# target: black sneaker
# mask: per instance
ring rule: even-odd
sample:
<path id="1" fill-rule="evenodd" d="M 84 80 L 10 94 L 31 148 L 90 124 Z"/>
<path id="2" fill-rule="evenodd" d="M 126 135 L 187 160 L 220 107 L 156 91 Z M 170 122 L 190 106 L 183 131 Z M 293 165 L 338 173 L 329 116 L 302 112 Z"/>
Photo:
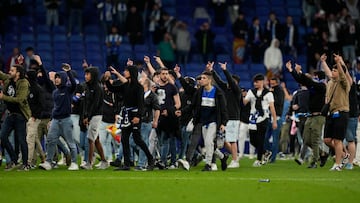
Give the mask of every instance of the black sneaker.
<path id="1" fill-rule="evenodd" d="M 307 167 L 310 169 L 312 169 L 317 168 L 317 164 L 314 162 L 313 162 Z"/>
<path id="2" fill-rule="evenodd" d="M 28 165 L 21 165 L 18 169 L 17 171 L 29 171 L 30 170 L 30 166 Z"/>
<path id="3" fill-rule="evenodd" d="M 128 166 L 120 166 L 122 167 L 115 168 L 114 171 L 130 171 L 130 167 Z"/>
<path id="4" fill-rule="evenodd" d="M 110 162 L 110 165 L 114 167 L 120 167 L 121 165 L 121 160 L 117 159 L 115 159 L 115 161 Z"/>
<path id="5" fill-rule="evenodd" d="M 229 157 L 229 155 L 224 153 L 224 156 L 221 160 L 221 168 L 224 172 L 227 168 L 227 160 Z"/>
<path id="6" fill-rule="evenodd" d="M 326 152 L 325 155 L 321 155 L 320 158 L 320 167 L 326 166 L 325 165 L 328 159 L 328 155 L 329 156 Z"/>
<path id="7" fill-rule="evenodd" d="M 164 164 L 160 161 L 159 161 L 154 165 L 157 167 L 161 170 L 167 169 L 166 168 L 165 164 Z"/>
<path id="8" fill-rule="evenodd" d="M 211 166 L 207 164 L 206 164 L 202 170 L 203 171 L 212 171 Z"/>
<path id="9" fill-rule="evenodd" d="M 154 169 L 155 165 L 155 160 L 153 159 L 149 161 L 148 160 L 148 165 L 146 169 L 149 171 L 152 171 Z"/>

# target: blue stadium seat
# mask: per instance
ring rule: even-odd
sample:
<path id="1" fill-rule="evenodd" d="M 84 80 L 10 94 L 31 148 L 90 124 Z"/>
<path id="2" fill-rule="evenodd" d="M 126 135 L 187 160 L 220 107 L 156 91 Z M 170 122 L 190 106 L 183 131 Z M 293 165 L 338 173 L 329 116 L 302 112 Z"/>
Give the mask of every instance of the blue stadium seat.
<path id="1" fill-rule="evenodd" d="M 69 37 L 69 42 L 75 42 L 82 43 L 83 41 L 83 37 L 79 35 L 71 35 L 73 36 Z"/>
<path id="2" fill-rule="evenodd" d="M 100 43 L 100 40 L 98 35 L 88 34 L 85 36 L 85 42 L 88 43 Z"/>
<path id="3" fill-rule="evenodd" d="M 37 51 L 37 52 L 41 58 L 42 60 L 53 61 L 53 56 L 51 52 L 43 51 Z"/>
<path id="4" fill-rule="evenodd" d="M 26 42 L 24 41 L 29 42 L 30 42 L 34 43 L 35 39 L 34 35 L 32 34 L 21 34 L 20 39 L 22 42 Z"/>
<path id="5" fill-rule="evenodd" d="M 65 26 L 60 25 L 58 26 L 54 26 L 52 32 L 55 34 L 61 34 L 65 35 L 66 34 L 66 30 Z"/>
<path id="6" fill-rule="evenodd" d="M 188 63 L 186 67 L 187 72 L 197 72 L 197 74 L 199 74 L 205 70 L 205 65 L 200 63 Z"/>
<path id="7" fill-rule="evenodd" d="M 36 29 L 37 34 L 45 33 L 43 34 L 50 33 L 51 32 L 50 27 L 47 25 L 38 25 L 37 24 Z"/>
<path id="8" fill-rule="evenodd" d="M 148 52 L 149 50 L 148 46 L 146 45 L 135 45 L 135 49 L 134 47 L 135 52 Z"/>
<path id="9" fill-rule="evenodd" d="M 240 87 L 242 87 L 246 89 L 249 89 L 253 87 L 252 81 L 250 80 L 241 80 L 240 83 Z"/>
<path id="10" fill-rule="evenodd" d="M 66 43 L 67 41 L 67 37 L 63 34 L 55 34 L 54 33 L 53 38 L 54 43 L 58 42 L 61 43 Z"/>
<path id="11" fill-rule="evenodd" d="M 90 34 L 94 35 L 92 34 L 99 34 L 100 30 L 98 25 L 90 25 L 88 26 L 87 26 L 84 28 L 85 32 L 86 35 Z"/>
<path id="12" fill-rule="evenodd" d="M 249 69 L 251 74 L 261 73 L 265 73 L 265 66 L 262 64 L 252 64 L 250 65 L 250 69 Z"/>
<path id="13" fill-rule="evenodd" d="M 51 49 L 52 47 L 52 43 L 50 42 L 38 42 L 36 47 L 41 49 Z"/>
<path id="14" fill-rule="evenodd" d="M 287 0 L 287 7 L 290 8 L 300 8 L 301 10 L 301 7 L 302 1 L 292 0 Z"/>
<path id="15" fill-rule="evenodd" d="M 285 0 L 270 0 L 269 3 L 273 6 L 285 6 Z"/>
<path id="16" fill-rule="evenodd" d="M 256 15 L 259 16 L 268 16 L 268 14 L 269 14 L 271 10 L 270 11 L 270 7 L 257 7 L 256 10 Z"/>
<path id="17" fill-rule="evenodd" d="M 233 68 L 235 72 L 241 71 L 239 72 L 248 71 L 249 67 L 249 65 L 245 63 L 246 64 L 234 64 Z"/>
<path id="18" fill-rule="evenodd" d="M 259 0 L 255 1 L 255 3 L 256 7 L 260 7 L 258 6 L 265 7 L 270 7 L 270 2 L 267 0 Z"/>
<path id="19" fill-rule="evenodd" d="M 132 48 L 130 44 L 121 44 L 119 48 L 119 51 L 120 53 L 125 52 L 131 52 L 132 50 Z"/>
<path id="20" fill-rule="evenodd" d="M 42 33 L 38 34 L 36 39 L 38 43 L 39 42 L 51 42 L 51 35 L 49 34 Z"/>
<path id="21" fill-rule="evenodd" d="M 68 47 L 67 43 L 59 42 L 54 42 L 54 45 L 53 50 L 58 51 L 62 51 L 66 52 L 68 51 Z"/>
<path id="22" fill-rule="evenodd" d="M 226 62 L 228 63 L 232 62 L 231 56 L 228 54 L 218 54 L 216 57 L 216 61 L 218 62 L 222 62 L 222 63 Z M 230 64 L 229 67 L 231 67 Z"/>

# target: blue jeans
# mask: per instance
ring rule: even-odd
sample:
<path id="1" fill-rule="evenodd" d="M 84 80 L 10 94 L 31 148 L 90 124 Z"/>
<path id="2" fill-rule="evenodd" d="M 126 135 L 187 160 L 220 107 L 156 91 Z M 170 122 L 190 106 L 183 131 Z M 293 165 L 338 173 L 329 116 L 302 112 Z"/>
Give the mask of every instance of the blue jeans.
<path id="1" fill-rule="evenodd" d="M 356 139 L 356 132 L 358 124 L 358 118 L 356 117 L 349 117 L 348 119 L 348 123 L 346 133 L 345 140 L 348 142 L 354 142 L 358 141 Z"/>
<path id="2" fill-rule="evenodd" d="M 80 143 L 79 147 L 80 149 L 78 150 L 84 150 L 84 160 L 82 161 L 88 162 L 89 160 L 88 152 L 89 148 L 89 143 L 87 137 L 87 131 L 80 131 Z"/>
<path id="3" fill-rule="evenodd" d="M 11 131 L 11 133 L 8 138 L 10 143 L 13 147 L 15 147 L 14 132 L 15 131 Z M 4 156 L 6 160 L 6 163 L 10 163 L 11 162 L 11 158 L 9 154 L 5 149 L 4 152 Z"/>
<path id="4" fill-rule="evenodd" d="M 47 157 L 46 161 L 50 163 L 51 163 L 53 157 L 55 153 L 56 146 L 58 143 L 59 137 L 62 136 L 65 140 L 69 146 L 70 150 L 71 157 L 73 162 L 77 163 L 77 148 L 74 140 L 72 134 L 73 129 L 73 125 L 72 121 L 70 117 L 66 117 L 68 118 L 58 119 L 53 119 L 51 122 L 48 134 L 47 141 Z"/>
<path id="5" fill-rule="evenodd" d="M 182 159 L 185 157 L 187 149 L 189 142 L 190 137 L 192 132 L 187 132 L 186 130 L 186 126 L 182 126 L 181 131 L 181 146 L 179 154 L 179 158 Z"/>
<path id="6" fill-rule="evenodd" d="M 160 158 L 162 163 L 166 165 L 167 161 L 167 156 L 169 152 L 170 146 L 170 139 L 174 138 L 173 139 L 174 142 L 174 139 L 176 144 L 175 132 L 170 132 L 160 131 L 159 136 L 160 134 L 159 144 L 160 142 L 160 150 L 161 156 Z M 176 145 L 175 147 L 175 152 L 176 150 Z"/>
<path id="7" fill-rule="evenodd" d="M 18 150 L 15 150 L 14 149 L 8 138 L 11 134 L 11 130 L 12 132 L 14 129 L 15 141 L 15 149 L 17 148 L 17 143 L 20 147 L 20 148 L 22 155 L 22 159 L 23 165 L 27 165 L 28 163 L 28 146 L 26 140 L 26 124 L 27 120 L 26 119 L 22 114 L 16 113 L 11 113 L 6 117 L 2 126 L 0 138 L 1 138 L 1 144 L 3 148 L 4 149 L 9 153 L 11 160 L 13 163 L 17 163 L 18 157 Z"/>
<path id="8" fill-rule="evenodd" d="M 151 122 L 147 123 L 143 123 L 145 122 L 141 123 L 141 135 L 142 139 L 145 143 L 148 148 L 149 145 L 149 136 L 152 128 L 152 124 Z M 147 159 L 146 155 L 143 150 L 139 149 L 139 155 L 138 166 L 145 167 L 146 162 L 147 164 Z"/>
<path id="9" fill-rule="evenodd" d="M 270 121 L 266 132 L 264 145 L 265 149 L 271 151 L 272 153 L 270 160 L 270 162 L 275 162 L 277 154 L 279 150 L 279 138 L 281 130 L 282 122 L 281 118 L 280 120 L 279 118 L 277 121 L 277 129 L 273 130 L 272 127 L 272 122 Z M 272 135 L 273 140 L 272 145 L 269 142 L 269 140 Z"/>

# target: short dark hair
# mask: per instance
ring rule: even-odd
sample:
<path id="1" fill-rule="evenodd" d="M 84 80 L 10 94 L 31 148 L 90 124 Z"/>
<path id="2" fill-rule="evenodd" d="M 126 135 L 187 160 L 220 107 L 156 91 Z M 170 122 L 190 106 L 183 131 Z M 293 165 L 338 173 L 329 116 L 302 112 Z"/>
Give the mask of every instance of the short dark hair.
<path id="1" fill-rule="evenodd" d="M 34 48 L 30 46 L 25 49 L 26 52 L 30 51 L 34 51 Z"/>
<path id="2" fill-rule="evenodd" d="M 260 74 L 256 74 L 253 78 L 253 82 L 254 81 L 264 80 L 265 79 L 264 75 L 259 73 Z"/>
<path id="3" fill-rule="evenodd" d="M 321 80 L 325 79 L 325 75 L 324 71 L 315 71 L 314 74 L 316 76 Z"/>
<path id="4" fill-rule="evenodd" d="M 21 79 L 25 78 L 25 74 L 26 74 L 25 68 L 21 65 L 20 64 L 16 64 L 11 67 L 15 67 L 17 72 L 21 73 L 20 74 L 20 79 Z"/>

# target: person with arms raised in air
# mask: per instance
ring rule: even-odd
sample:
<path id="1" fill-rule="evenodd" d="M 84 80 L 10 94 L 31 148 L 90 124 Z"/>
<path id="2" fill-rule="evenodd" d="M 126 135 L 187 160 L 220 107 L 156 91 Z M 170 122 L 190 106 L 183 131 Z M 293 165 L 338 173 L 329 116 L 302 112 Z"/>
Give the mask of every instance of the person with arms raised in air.
<path id="1" fill-rule="evenodd" d="M 141 128 L 141 117 L 144 110 L 144 90 L 142 85 L 138 81 L 138 69 L 134 66 L 130 65 L 125 67 L 124 76 L 119 73 L 113 68 L 105 73 L 106 84 L 109 90 L 113 92 L 119 92 L 123 95 L 125 95 L 123 102 L 124 105 L 121 110 L 120 114 L 121 120 L 122 138 L 121 142 L 123 146 L 124 166 L 120 167 L 114 170 L 121 170 L 130 171 L 130 145 L 129 141 L 130 135 L 132 135 L 135 143 L 137 145 L 144 151 L 147 157 L 148 163 L 147 170 L 153 170 L 154 164 L 154 159 L 144 141 L 142 140 L 140 132 Z M 122 83 L 122 84 L 118 86 L 112 85 L 112 79 L 110 81 L 111 73 L 115 74 Z"/>
<path id="2" fill-rule="evenodd" d="M 68 145 L 70 149 L 71 157 L 71 162 L 70 166 L 67 170 L 78 170 L 79 168 L 77 162 L 77 149 L 76 144 L 72 135 L 73 127 L 73 123 L 70 117 L 71 111 L 71 103 L 74 91 L 76 87 L 76 83 L 72 74 L 71 73 L 71 65 L 63 63 L 62 67 L 63 71 L 57 72 L 55 75 L 55 84 L 56 88 L 53 92 L 54 106 L 52 114 L 52 118 L 48 132 L 47 140 L 47 157 L 45 162 L 39 165 L 39 167 L 45 170 L 51 170 L 52 168 L 51 163 L 54 156 L 57 144 L 60 136 L 63 136 Z M 69 79 L 71 85 L 67 85 Z"/>

